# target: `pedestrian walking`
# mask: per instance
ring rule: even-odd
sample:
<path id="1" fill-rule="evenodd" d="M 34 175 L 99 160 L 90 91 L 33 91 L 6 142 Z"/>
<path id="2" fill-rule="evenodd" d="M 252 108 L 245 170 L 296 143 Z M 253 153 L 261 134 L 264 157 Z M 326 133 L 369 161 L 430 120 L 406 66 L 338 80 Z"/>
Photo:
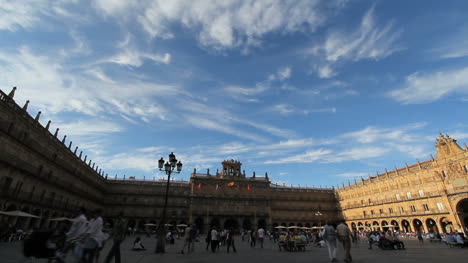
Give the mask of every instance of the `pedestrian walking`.
<path id="1" fill-rule="evenodd" d="M 207 233 L 206 240 L 205 238 L 206 244 L 206 250 L 208 251 L 209 248 L 211 243 L 211 231 L 213 230 L 211 227 Z"/>
<path id="2" fill-rule="evenodd" d="M 101 245 L 104 240 L 102 238 L 103 220 L 101 216 L 101 210 L 95 210 L 91 215 L 92 220 L 89 223 L 82 237 L 83 241 L 83 245 L 84 251 L 82 259 L 85 263 L 93 263 L 98 249 Z"/>
<path id="3" fill-rule="evenodd" d="M 219 245 L 218 237 L 218 233 L 216 229 L 217 228 L 213 228 L 211 232 L 211 247 L 212 253 L 215 253 Z"/>
<path id="4" fill-rule="evenodd" d="M 235 242 L 234 235 L 234 231 L 231 227 L 230 231 L 227 232 L 227 252 L 228 254 L 231 246 L 234 253 L 235 252 L 236 252 Z"/>
<path id="5" fill-rule="evenodd" d="M 61 260 L 65 261 L 67 252 L 71 249 L 74 253 L 75 251 L 75 247 L 76 245 L 80 246 L 82 242 L 78 242 L 78 238 L 83 234 L 86 229 L 87 225 L 86 209 L 84 207 L 80 207 L 78 212 L 78 216 L 74 218 L 73 223 L 69 230 L 65 235 L 66 235 L 66 241 L 63 250 L 61 254 Z M 78 259 L 81 258 L 81 249 L 77 256 Z"/>
<path id="6" fill-rule="evenodd" d="M 328 223 L 326 223 L 322 232 L 322 236 L 324 240 L 327 245 L 329 256 L 331 262 L 337 262 L 336 255 L 336 233 L 335 229 L 332 225 L 328 225 Z"/>
<path id="7" fill-rule="evenodd" d="M 264 239 L 265 233 L 265 231 L 261 226 L 257 231 L 258 238 L 261 248 L 263 248 Z"/>
<path id="8" fill-rule="evenodd" d="M 121 212 L 118 216 L 118 217 L 113 227 L 111 232 L 111 236 L 113 240 L 113 244 L 105 260 L 105 263 L 110 263 L 113 257 L 114 259 L 115 256 L 115 263 L 121 263 L 120 250 L 120 246 L 121 242 L 125 239 L 127 226 L 127 223 L 125 219 L 123 219 L 123 213 Z"/>
<path id="9" fill-rule="evenodd" d="M 190 232 L 191 228 L 190 227 L 186 227 L 184 233 L 184 244 L 181 251 L 181 254 L 184 254 L 184 251 L 186 247 L 188 248 L 187 251 L 187 253 L 190 253 Z"/>
<path id="10" fill-rule="evenodd" d="M 351 241 L 353 237 L 353 235 L 349 228 L 344 222 L 343 219 L 337 227 L 336 231 L 338 240 L 342 243 L 345 253 L 345 257 L 344 261 L 347 262 L 352 262 L 352 258 L 350 253 L 351 247 Z"/>

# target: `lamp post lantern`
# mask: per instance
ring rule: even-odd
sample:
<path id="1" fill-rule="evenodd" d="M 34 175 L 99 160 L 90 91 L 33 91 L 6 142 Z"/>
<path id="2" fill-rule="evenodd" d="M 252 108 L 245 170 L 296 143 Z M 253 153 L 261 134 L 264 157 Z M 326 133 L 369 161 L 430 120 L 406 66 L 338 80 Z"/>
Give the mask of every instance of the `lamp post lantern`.
<path id="1" fill-rule="evenodd" d="M 321 227 L 321 216 L 323 215 L 320 211 L 316 211 L 318 212 L 315 212 L 315 216 L 318 216 L 319 218 L 319 224 Z"/>
<path id="2" fill-rule="evenodd" d="M 167 176 L 167 181 L 166 185 L 165 198 L 163 210 L 157 233 L 157 239 L 155 253 L 165 253 L 165 237 L 166 215 L 168 199 L 168 195 L 170 183 L 170 178 L 172 173 L 180 173 L 183 165 L 180 161 L 178 163 L 176 157 L 172 151 L 169 155 L 169 160 L 166 162 L 162 157 L 158 162 L 158 169 L 165 172 Z"/>

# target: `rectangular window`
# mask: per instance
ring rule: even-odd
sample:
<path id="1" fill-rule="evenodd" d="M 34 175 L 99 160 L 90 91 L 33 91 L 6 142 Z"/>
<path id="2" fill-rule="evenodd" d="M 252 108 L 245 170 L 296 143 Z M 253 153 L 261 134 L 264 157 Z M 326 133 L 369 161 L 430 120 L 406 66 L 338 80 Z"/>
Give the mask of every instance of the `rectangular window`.
<path id="1" fill-rule="evenodd" d="M 438 210 L 440 211 L 444 211 L 444 207 L 442 203 L 438 202 L 440 203 L 437 203 Z"/>
<path id="2" fill-rule="evenodd" d="M 408 199 L 411 199 L 412 198 L 411 193 L 412 192 L 407 192 L 406 194 Z"/>
<path id="3" fill-rule="evenodd" d="M 416 212 L 416 207 L 413 205 L 411 205 L 410 208 L 412 212 Z"/>
<path id="4" fill-rule="evenodd" d="M 396 200 L 399 200 L 397 201 L 402 200 L 400 198 L 400 194 L 396 194 Z"/>
<path id="5" fill-rule="evenodd" d="M 389 208 L 389 213 L 392 214 L 393 214 L 393 208 Z"/>
<path id="6" fill-rule="evenodd" d="M 363 211 L 363 216 L 366 217 L 367 215 L 366 211 Z"/>
<path id="7" fill-rule="evenodd" d="M 373 210 L 371 210 L 371 215 L 374 215 L 375 213 L 375 211 Z"/>
<path id="8" fill-rule="evenodd" d="M 424 197 L 424 191 L 420 189 L 418 192 L 420 197 Z"/>
<path id="9" fill-rule="evenodd" d="M 400 212 L 403 213 L 405 212 L 403 207 L 399 207 Z"/>
<path id="10" fill-rule="evenodd" d="M 423 204 L 423 207 L 424 211 L 429 211 L 429 208 L 427 204 Z"/>
<path id="11" fill-rule="evenodd" d="M 384 214 L 384 210 L 383 209 L 379 209 L 380 214 Z"/>

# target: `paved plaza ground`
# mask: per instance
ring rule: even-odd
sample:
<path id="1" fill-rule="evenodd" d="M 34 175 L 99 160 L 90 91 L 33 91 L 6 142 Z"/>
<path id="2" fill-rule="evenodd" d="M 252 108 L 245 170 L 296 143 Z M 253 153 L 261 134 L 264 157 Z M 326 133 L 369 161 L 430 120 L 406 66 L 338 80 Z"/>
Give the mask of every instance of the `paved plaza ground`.
<path id="1" fill-rule="evenodd" d="M 166 246 L 167 250 L 167 254 L 154 254 L 155 240 L 143 237 L 143 243 L 149 250 L 136 252 L 130 250 L 134 237 L 128 237 L 121 246 L 122 256 L 122 263 L 139 263 L 168 262 L 172 263 L 185 262 L 192 263 L 205 262 L 228 263 L 269 262 L 267 263 L 286 262 L 329 262 L 327 249 L 308 246 L 305 252 L 291 252 L 279 251 L 277 245 L 267 239 L 263 249 L 258 247 L 254 248 L 250 248 L 247 243 L 237 239 L 237 253 L 227 253 L 225 247 L 221 247 L 220 251 L 214 254 L 205 250 L 205 242 L 200 242 L 196 243 L 195 252 L 191 254 L 180 254 L 180 250 L 183 245 L 183 240 L 176 240 L 175 244 Z M 468 262 L 468 249 L 452 248 L 440 243 L 431 243 L 426 241 L 423 245 L 419 244 L 417 240 L 409 239 L 404 240 L 407 250 L 382 250 L 376 247 L 369 251 L 366 243 L 363 239 L 359 244 L 352 247 L 353 262 L 359 263 L 412 262 L 436 262 L 445 263 Z M 0 243 L 0 263 L 43 262 L 47 262 L 47 259 L 25 259 L 22 255 L 22 242 L 14 242 L 12 243 Z M 102 252 L 100 263 L 102 262 L 110 247 L 112 242 L 110 240 Z M 337 253 L 339 262 L 344 262 L 343 250 L 339 245 Z M 67 262 L 72 262 L 70 255 Z"/>

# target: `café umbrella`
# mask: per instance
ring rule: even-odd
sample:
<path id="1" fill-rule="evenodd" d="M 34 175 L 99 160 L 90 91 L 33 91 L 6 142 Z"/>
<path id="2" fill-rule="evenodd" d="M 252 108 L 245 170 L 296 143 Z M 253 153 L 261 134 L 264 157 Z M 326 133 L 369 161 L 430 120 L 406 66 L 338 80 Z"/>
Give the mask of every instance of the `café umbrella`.
<path id="1" fill-rule="evenodd" d="M 31 214 L 20 211 L 7 211 L 9 212 L 0 211 L 0 214 L 9 216 L 20 217 L 26 217 L 35 218 L 39 218 L 41 217 Z"/>

